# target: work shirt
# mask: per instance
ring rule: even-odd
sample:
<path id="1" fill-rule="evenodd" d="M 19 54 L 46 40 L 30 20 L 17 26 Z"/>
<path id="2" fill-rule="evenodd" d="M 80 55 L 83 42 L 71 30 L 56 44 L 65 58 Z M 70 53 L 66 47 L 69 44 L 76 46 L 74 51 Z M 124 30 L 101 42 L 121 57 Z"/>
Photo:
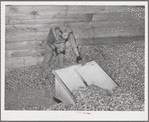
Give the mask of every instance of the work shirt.
<path id="1" fill-rule="evenodd" d="M 53 45 L 58 46 L 60 44 L 61 46 L 63 42 L 64 45 L 68 40 L 70 44 L 73 49 L 77 48 L 77 47 L 76 41 L 73 33 L 70 28 L 69 31 L 70 29 L 69 34 L 67 39 L 64 39 L 60 38 L 56 39 L 54 29 L 51 28 L 49 31 L 46 42 L 48 43 L 46 44 L 50 47 Z"/>

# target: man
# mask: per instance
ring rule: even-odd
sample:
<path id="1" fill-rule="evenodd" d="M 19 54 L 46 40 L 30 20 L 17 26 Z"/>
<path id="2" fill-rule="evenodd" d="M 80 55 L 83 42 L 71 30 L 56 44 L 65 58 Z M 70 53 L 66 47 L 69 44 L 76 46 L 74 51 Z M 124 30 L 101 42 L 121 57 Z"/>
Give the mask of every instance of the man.
<path id="1" fill-rule="evenodd" d="M 77 58 L 76 59 L 77 63 L 84 65 L 86 62 L 83 60 L 82 59 L 79 54 L 78 47 L 76 43 L 76 41 L 72 30 L 71 29 L 71 28 L 64 26 L 60 26 L 62 27 L 51 28 L 48 35 L 46 42 L 46 50 L 44 58 L 42 63 L 42 67 L 41 67 L 43 71 L 47 69 L 49 65 L 50 59 L 51 61 L 53 54 L 54 56 L 54 51 L 58 59 L 58 61 L 57 59 L 58 63 L 57 68 L 63 68 L 63 59 L 65 54 L 66 44 L 66 43 L 68 40 L 73 50 L 76 55 Z"/>

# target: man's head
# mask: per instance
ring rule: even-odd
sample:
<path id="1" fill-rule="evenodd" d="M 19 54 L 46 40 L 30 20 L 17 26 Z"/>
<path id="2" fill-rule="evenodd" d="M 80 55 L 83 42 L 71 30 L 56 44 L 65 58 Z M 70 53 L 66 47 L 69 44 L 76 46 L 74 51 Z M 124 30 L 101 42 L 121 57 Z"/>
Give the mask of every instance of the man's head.
<path id="1" fill-rule="evenodd" d="M 69 34 L 67 31 L 68 30 L 62 30 L 58 27 L 55 28 L 55 32 L 57 36 L 58 39 L 58 36 L 65 40 L 66 39 L 68 38 Z"/>
<path id="2" fill-rule="evenodd" d="M 62 31 L 61 36 L 63 39 L 67 39 L 69 35 L 69 33 L 67 32 L 63 32 Z"/>
<path id="3" fill-rule="evenodd" d="M 63 25 L 63 26 L 60 27 L 60 29 L 61 35 L 63 39 L 67 39 L 69 35 L 69 34 L 71 31 L 71 29 Z"/>
<path id="4" fill-rule="evenodd" d="M 56 35 L 60 35 L 60 28 L 58 27 L 56 27 L 55 30 Z"/>

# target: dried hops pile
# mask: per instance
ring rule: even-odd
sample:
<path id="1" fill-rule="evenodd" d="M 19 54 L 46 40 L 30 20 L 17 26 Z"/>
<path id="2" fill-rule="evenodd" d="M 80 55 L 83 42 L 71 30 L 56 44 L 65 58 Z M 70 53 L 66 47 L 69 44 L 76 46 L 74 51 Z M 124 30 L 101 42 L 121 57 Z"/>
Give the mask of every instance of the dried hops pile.
<path id="1" fill-rule="evenodd" d="M 46 110 L 62 110 L 60 111 L 67 110 L 85 111 L 143 111 L 144 109 L 144 101 L 141 99 L 138 98 L 140 97 L 136 95 L 130 91 L 123 91 L 123 88 L 120 87 L 115 89 L 111 92 L 107 90 L 103 89 L 100 88 L 94 85 L 91 85 L 90 87 L 84 88 L 80 90 L 74 91 L 73 94 L 75 97 L 77 101 L 75 105 L 72 105 L 64 103 L 60 103 L 56 105 L 51 106 Z"/>
<path id="2" fill-rule="evenodd" d="M 54 76 L 52 75 L 51 70 L 52 69 L 47 69 L 44 73 L 42 78 L 40 74 L 39 76 L 40 70 L 40 68 L 41 64 L 38 64 L 34 66 L 25 67 L 14 69 L 6 73 L 5 78 L 5 109 L 8 110 L 43 110 L 45 109 L 54 103 L 52 98 L 55 92 Z"/>
<path id="3" fill-rule="evenodd" d="M 111 45 L 91 46 L 87 46 L 79 47 L 79 49 L 83 58 L 84 59 L 88 61 L 95 60 L 119 86 L 120 87 L 113 89 L 113 91 L 111 92 L 107 91 L 109 90 L 102 89 L 98 87 L 93 85 L 73 92 L 73 94 L 77 100 L 77 102 L 75 105 L 71 105 L 64 103 L 62 103 L 52 106 L 46 110 L 70 110 L 99 111 L 143 111 L 144 109 L 144 85 L 145 87 L 144 80 L 144 66 L 145 62 L 144 57 L 144 42 L 134 42 L 127 44 Z M 71 57 L 72 53 L 71 49 L 66 53 L 70 53 L 71 54 L 67 54 L 72 61 L 74 57 Z"/>
<path id="4" fill-rule="evenodd" d="M 14 69 L 5 74 L 6 88 L 11 88 L 15 90 L 16 89 L 28 87 L 30 86 L 31 87 L 40 87 L 40 85 L 46 86 L 50 86 L 54 84 L 54 76 L 52 74 L 50 69 L 46 70 L 43 75 L 43 77 L 42 77 L 39 75 L 40 69 L 41 64 L 38 64 L 34 66 L 25 67 Z"/>
<path id="5" fill-rule="evenodd" d="M 145 85 L 144 80 L 144 66 L 145 62 L 144 57 L 145 59 L 144 52 L 144 42 L 131 42 L 133 43 L 125 44 L 106 45 L 94 46 L 79 46 L 79 50 L 81 53 L 82 58 L 88 61 L 94 60 L 98 63 L 100 67 L 104 69 L 109 76 L 119 85 L 119 88 L 113 89 L 112 93 L 109 91 L 93 85 L 85 88 L 79 89 L 73 92 L 73 94 L 78 102 L 74 105 L 67 104 L 62 102 L 58 104 L 48 106 L 42 105 L 31 106 L 29 104 L 23 109 L 38 110 L 71 110 L 104 111 L 140 111 L 144 110 L 144 89 Z M 48 93 L 53 95 L 55 94 L 54 77 L 51 71 L 52 66 L 44 72 L 43 77 L 39 76 L 39 71 L 41 64 L 39 64 L 32 66 L 16 69 L 9 71 L 6 75 L 5 81 L 6 85 L 5 84 L 6 89 L 17 89 L 34 88 L 44 92 L 47 88 L 49 90 Z M 76 57 L 71 48 L 66 49 L 66 54 L 72 63 L 76 63 L 75 61 Z M 64 62 L 66 66 L 69 65 L 65 58 Z M 41 94 L 41 98 L 43 97 Z"/>

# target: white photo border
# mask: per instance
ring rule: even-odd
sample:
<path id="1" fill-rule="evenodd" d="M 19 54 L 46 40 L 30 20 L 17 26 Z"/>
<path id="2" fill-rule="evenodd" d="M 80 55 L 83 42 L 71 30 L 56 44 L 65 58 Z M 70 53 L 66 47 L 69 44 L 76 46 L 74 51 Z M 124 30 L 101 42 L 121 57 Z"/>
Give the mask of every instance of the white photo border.
<path id="1" fill-rule="evenodd" d="M 50 121 L 55 120 L 60 121 L 65 120 L 69 120 L 90 121 L 88 120 L 95 121 L 103 121 L 108 120 L 113 121 L 120 120 L 118 121 L 138 120 L 136 121 L 143 120 L 148 120 L 148 2 L 146 2 L 142 1 L 142 2 L 135 1 L 129 2 L 131 1 L 119 1 L 93 2 L 89 2 L 81 1 L 83 2 L 70 1 L 72 2 L 66 1 L 61 2 L 57 1 L 58 2 L 53 1 L 47 2 L 43 1 L 39 2 L 38 1 L 34 2 L 26 1 L 28 2 L 23 1 L 19 2 L 15 1 L 12 2 L 10 1 L 6 2 L 1 2 L 1 116 L 1 120 L 4 121 L 8 120 L 15 121 L 15 120 L 20 121 L 32 121 L 30 120 L 43 121 L 48 120 Z M 108 111 L 110 112 L 104 111 L 92 111 L 88 112 L 91 114 L 78 114 L 77 111 L 8 111 L 4 110 L 4 93 L 5 83 L 4 85 L 5 79 L 5 5 L 111 5 L 109 6 L 116 5 L 130 5 L 134 6 L 138 5 L 139 6 L 144 5 L 145 7 L 145 111 L 135 112 L 131 111 L 129 112 L 116 112 Z"/>

